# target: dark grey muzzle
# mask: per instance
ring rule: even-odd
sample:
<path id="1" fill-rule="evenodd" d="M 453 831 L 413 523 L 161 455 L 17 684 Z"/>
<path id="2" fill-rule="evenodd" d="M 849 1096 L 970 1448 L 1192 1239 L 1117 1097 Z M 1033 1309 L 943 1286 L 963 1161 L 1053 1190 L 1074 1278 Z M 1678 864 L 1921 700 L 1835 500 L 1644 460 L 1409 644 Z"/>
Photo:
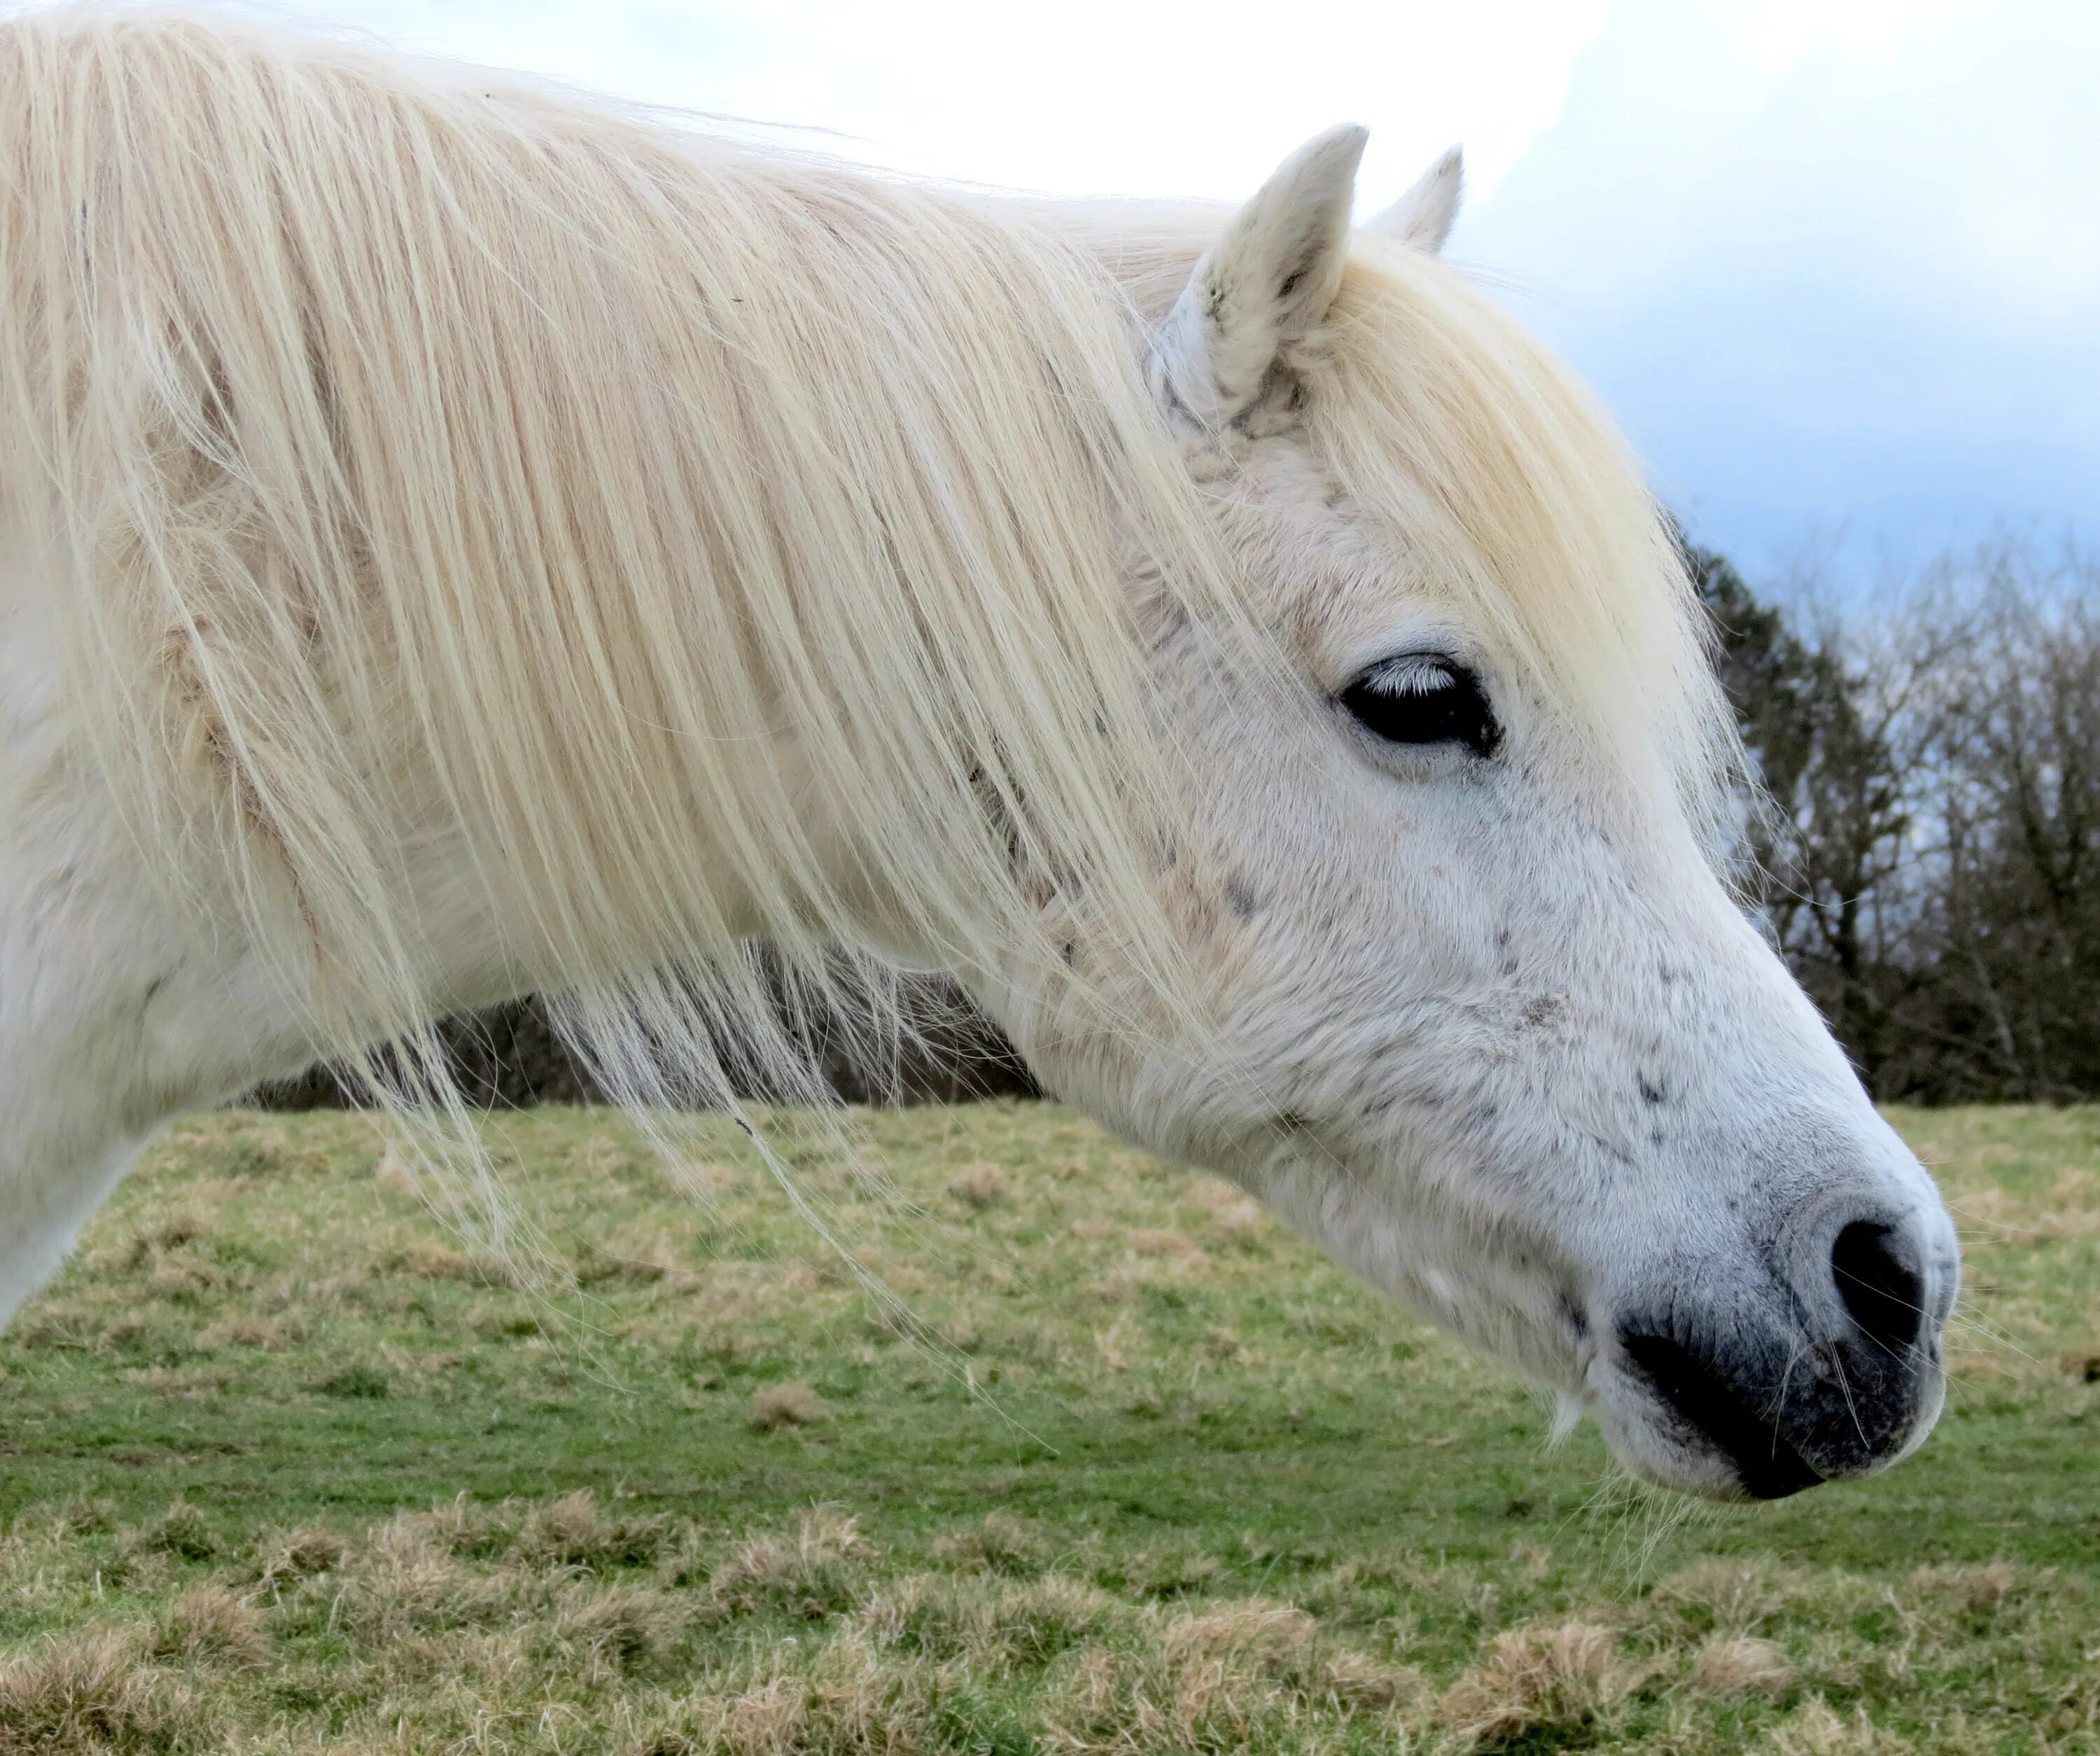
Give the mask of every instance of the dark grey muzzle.
<path id="1" fill-rule="evenodd" d="M 1952 1272 L 1930 1259 L 1926 1233 L 1915 1217 L 1880 1215 L 1846 1219 L 1796 1258 L 1798 1266 L 1748 1282 L 1690 1264 L 1665 1294 L 1630 1304 L 1615 1326 L 1622 1366 L 1648 1392 L 1683 1444 L 1724 1458 L 1748 1497 L 1779 1498 L 1828 1480 L 1862 1476 L 1895 1459 L 1909 1444 L 1942 1392 L 1940 1328 L 1952 1297 Z"/>

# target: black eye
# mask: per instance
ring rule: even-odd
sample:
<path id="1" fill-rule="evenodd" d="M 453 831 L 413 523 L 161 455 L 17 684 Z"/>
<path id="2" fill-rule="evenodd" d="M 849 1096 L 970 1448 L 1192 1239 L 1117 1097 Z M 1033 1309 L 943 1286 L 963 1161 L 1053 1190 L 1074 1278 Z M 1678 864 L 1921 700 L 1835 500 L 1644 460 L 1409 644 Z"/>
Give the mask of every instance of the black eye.
<path id="1" fill-rule="evenodd" d="M 1365 729 L 1389 743 L 1415 746 L 1458 743 L 1480 757 L 1492 756 L 1500 742 L 1501 730 L 1478 678 L 1469 669 L 1441 654 L 1406 654 L 1381 660 L 1365 670 L 1340 693 L 1339 704 Z"/>

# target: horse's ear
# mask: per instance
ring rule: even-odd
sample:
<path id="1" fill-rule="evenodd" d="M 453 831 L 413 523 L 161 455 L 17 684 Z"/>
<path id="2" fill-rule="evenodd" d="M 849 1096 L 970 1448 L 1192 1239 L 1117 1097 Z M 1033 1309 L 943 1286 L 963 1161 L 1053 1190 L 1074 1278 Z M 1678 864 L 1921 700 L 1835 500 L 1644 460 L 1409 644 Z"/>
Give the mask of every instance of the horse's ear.
<path id="1" fill-rule="evenodd" d="M 1345 126 L 1318 136 L 1291 156 L 1234 218 L 1224 236 L 1199 261 L 1156 338 L 1153 364 L 1154 385 L 1171 416 L 1211 429 L 1238 420 L 1268 399 L 1279 369 L 1292 366 L 1294 349 L 1321 324 L 1335 297 L 1344 267 L 1354 177 L 1368 134 L 1360 126 Z"/>
<path id="2" fill-rule="evenodd" d="M 1462 150 L 1454 146 L 1445 153 L 1401 197 L 1368 223 L 1365 229 L 1385 235 L 1411 247 L 1432 254 L 1439 251 L 1449 235 L 1462 197 L 1464 182 Z"/>

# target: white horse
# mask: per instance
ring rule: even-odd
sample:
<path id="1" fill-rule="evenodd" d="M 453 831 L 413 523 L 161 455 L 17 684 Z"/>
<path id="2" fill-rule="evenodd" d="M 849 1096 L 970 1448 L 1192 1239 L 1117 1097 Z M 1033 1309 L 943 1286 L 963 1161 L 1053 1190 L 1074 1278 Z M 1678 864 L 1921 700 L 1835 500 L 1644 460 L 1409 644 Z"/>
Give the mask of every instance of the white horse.
<path id="1" fill-rule="evenodd" d="M 1814 1012 L 1732 899 L 1710 858 L 1732 745 L 1674 546 L 1611 430 L 1564 368 L 1436 257 L 1459 195 L 1454 155 L 1384 217 L 1350 229 L 1361 130 L 1337 129 L 1297 152 L 1242 211 L 998 201 L 751 148 L 602 103 L 243 24 L 89 7 L 0 24 L 0 1314 L 45 1278 L 161 1119 L 310 1062 L 404 1043 L 410 1101 L 448 1101 L 429 1021 L 532 990 L 563 996 L 567 1027 L 638 1105 L 712 1092 L 724 1031 L 796 1066 L 739 947 L 762 933 L 814 982 L 839 955 L 955 972 L 1055 1089 L 1136 1143 L 1236 1179 L 1369 1281 L 1598 1414 L 1618 1456 L 1659 1482 L 1765 1497 L 1884 1467 L 1918 1442 L 1936 1415 L 1957 1255 L 1930 1180 L 1876 1114 Z"/>

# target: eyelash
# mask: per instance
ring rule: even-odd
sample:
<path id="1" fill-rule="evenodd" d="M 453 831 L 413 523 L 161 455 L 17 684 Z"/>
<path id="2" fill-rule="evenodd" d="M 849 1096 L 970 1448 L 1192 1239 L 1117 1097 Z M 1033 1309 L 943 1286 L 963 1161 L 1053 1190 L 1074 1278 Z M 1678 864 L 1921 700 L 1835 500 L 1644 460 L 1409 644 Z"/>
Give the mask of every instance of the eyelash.
<path id="1" fill-rule="evenodd" d="M 1482 758 L 1493 755 L 1501 742 L 1501 729 L 1478 677 L 1469 668 L 1441 653 L 1410 653 L 1383 659 L 1359 674 L 1337 697 L 1338 703 L 1367 730 L 1386 743 L 1415 748 L 1457 742 Z"/>

